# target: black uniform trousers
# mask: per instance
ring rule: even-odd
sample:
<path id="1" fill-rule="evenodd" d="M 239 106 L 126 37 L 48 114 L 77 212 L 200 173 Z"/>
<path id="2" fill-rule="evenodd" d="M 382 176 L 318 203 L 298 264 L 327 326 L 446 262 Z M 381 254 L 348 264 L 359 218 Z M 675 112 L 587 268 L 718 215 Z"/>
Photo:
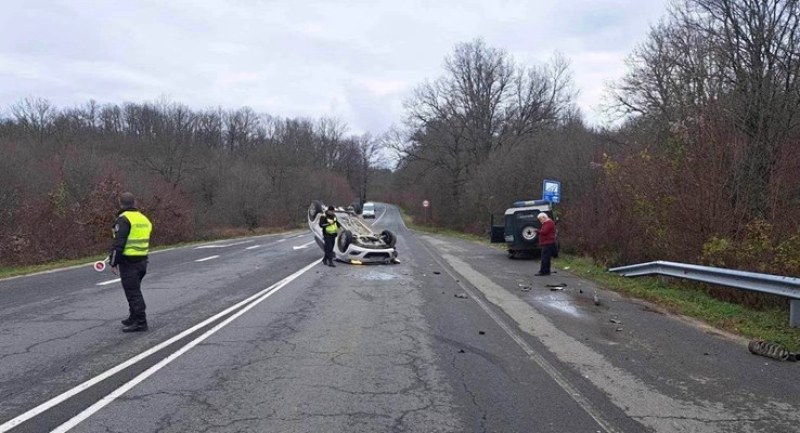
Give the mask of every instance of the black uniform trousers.
<path id="1" fill-rule="evenodd" d="M 335 257 L 334 251 L 333 251 L 335 244 L 336 236 L 324 235 L 324 257 L 323 262 L 332 263 Z"/>
<path id="2" fill-rule="evenodd" d="M 147 259 L 139 261 L 124 261 L 119 264 L 119 268 L 121 281 L 129 306 L 130 318 L 136 322 L 146 322 L 146 305 L 141 290 L 141 282 L 146 274 L 147 264 Z"/>
<path id="3" fill-rule="evenodd" d="M 541 261 L 540 274 L 551 274 L 551 259 L 555 252 L 556 247 L 555 244 L 550 244 L 541 246 Z"/>

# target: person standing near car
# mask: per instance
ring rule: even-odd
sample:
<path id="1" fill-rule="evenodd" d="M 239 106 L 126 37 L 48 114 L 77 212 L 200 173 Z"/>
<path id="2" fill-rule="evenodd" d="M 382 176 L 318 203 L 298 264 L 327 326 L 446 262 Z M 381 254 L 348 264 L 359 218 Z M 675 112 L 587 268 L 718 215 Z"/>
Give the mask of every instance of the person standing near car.
<path id="1" fill-rule="evenodd" d="M 126 192 L 121 194 L 118 201 L 121 209 L 113 225 L 114 238 L 109 257 L 109 263 L 113 273 L 119 275 L 129 307 L 129 317 L 121 321 L 124 326 L 122 332 L 139 332 L 148 330 L 146 314 L 146 305 L 141 290 L 141 282 L 146 273 L 148 261 L 149 243 L 152 227 L 150 220 L 135 207 L 135 199 L 132 193 Z"/>
<path id="2" fill-rule="evenodd" d="M 335 267 L 334 261 L 334 250 L 335 241 L 339 228 L 339 224 L 335 214 L 335 210 L 333 206 L 329 206 L 326 212 L 320 219 L 320 225 L 322 229 L 324 242 L 324 253 L 323 264 L 331 267 Z"/>
<path id="3" fill-rule="evenodd" d="M 538 230 L 538 240 L 541 251 L 541 263 L 539 272 L 534 275 L 538 276 L 546 276 L 551 274 L 551 259 L 555 253 L 555 224 L 553 220 L 549 218 L 547 214 L 543 212 L 537 215 L 537 218 L 541 224 L 541 226 Z"/>

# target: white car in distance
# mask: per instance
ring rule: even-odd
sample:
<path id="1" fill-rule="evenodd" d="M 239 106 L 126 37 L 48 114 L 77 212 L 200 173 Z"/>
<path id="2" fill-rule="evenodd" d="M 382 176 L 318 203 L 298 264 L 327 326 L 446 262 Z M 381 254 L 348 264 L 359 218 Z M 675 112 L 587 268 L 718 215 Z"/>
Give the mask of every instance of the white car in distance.
<path id="1" fill-rule="evenodd" d="M 372 202 L 368 202 L 363 205 L 361 214 L 363 219 L 364 218 L 375 218 L 375 204 Z"/>

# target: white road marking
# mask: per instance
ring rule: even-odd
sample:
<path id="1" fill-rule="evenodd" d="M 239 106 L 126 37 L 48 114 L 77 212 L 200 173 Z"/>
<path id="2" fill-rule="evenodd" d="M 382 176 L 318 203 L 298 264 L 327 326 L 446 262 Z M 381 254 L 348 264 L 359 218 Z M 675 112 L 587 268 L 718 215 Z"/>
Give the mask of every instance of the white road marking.
<path id="1" fill-rule="evenodd" d="M 261 247 L 261 245 L 253 245 L 255 246 L 246 247 L 245 250 L 249 250 Z"/>
<path id="2" fill-rule="evenodd" d="M 83 383 L 20 415 L 0 425 L 0 433 L 5 433 L 20 424 L 40 414 L 129 367 L 154 354 L 224 316 L 246 305 L 255 299 L 266 298 L 318 264 L 320 260 L 316 260 L 300 270 L 269 287 L 178 334 L 167 340 L 143 352 Z M 72 419 L 68 423 L 88 411 L 91 407 Z M 86 419 L 90 414 L 80 420 Z M 263 299 L 256 301 L 260 303 Z M 221 326 L 217 325 L 214 329 Z M 148 370 L 141 374 L 147 373 Z"/>
<path id="3" fill-rule="evenodd" d="M 320 262 L 316 260 L 310 264 L 267 289 L 265 289 L 266 293 L 225 320 L 162 360 L 120 387 L 74 417 L 50 432 L 52 433 L 65 433 L 137 385 L 167 365 L 241 316 L 293 281 Z"/>
<path id="4" fill-rule="evenodd" d="M 599 409 L 570 382 L 559 370 L 528 344 L 522 336 L 511 327 L 496 313 L 492 309 L 482 297 L 475 294 L 472 289 L 467 287 L 461 280 L 467 279 L 478 291 L 482 290 L 469 277 L 459 273 L 457 277 L 424 242 L 420 242 L 421 247 L 426 250 L 431 258 L 454 280 L 469 297 L 479 305 L 490 318 L 506 332 L 529 357 L 533 361 L 541 368 L 607 433 L 618 433 L 618 429 L 603 417 Z M 454 258 L 442 257 L 452 265 Z"/>
<path id="5" fill-rule="evenodd" d="M 407 230 L 408 230 L 408 228 L 403 218 L 402 217 L 402 213 L 400 216 L 400 220 L 403 227 Z"/>
<path id="6" fill-rule="evenodd" d="M 121 280 L 121 278 L 117 278 L 115 279 L 106 281 L 98 283 L 95 285 L 102 286 L 111 284 L 122 281 Z"/>
<path id="7" fill-rule="evenodd" d="M 387 212 L 388 208 L 385 204 L 383 207 L 384 210 L 382 214 L 375 220 L 374 220 L 372 224 L 373 226 L 378 223 L 378 222 Z"/>
<path id="8" fill-rule="evenodd" d="M 213 255 L 215 256 L 211 256 L 196 260 L 194 261 L 197 262 L 202 262 L 214 259 L 220 257 L 219 255 Z"/>
<path id="9" fill-rule="evenodd" d="M 288 239 L 285 238 L 281 239 L 275 242 L 278 243 L 284 242 Z"/>
<path id="10" fill-rule="evenodd" d="M 204 245 L 196 247 L 194 248 L 197 249 L 205 249 L 220 248 L 224 248 L 243 244 L 253 242 L 252 240 L 247 240 L 243 241 L 235 242 L 231 243 L 227 243 Z"/>
<path id="11" fill-rule="evenodd" d="M 306 248 L 315 242 L 313 240 L 305 244 L 298 246 L 293 246 L 293 249 L 296 250 L 302 249 Z"/>

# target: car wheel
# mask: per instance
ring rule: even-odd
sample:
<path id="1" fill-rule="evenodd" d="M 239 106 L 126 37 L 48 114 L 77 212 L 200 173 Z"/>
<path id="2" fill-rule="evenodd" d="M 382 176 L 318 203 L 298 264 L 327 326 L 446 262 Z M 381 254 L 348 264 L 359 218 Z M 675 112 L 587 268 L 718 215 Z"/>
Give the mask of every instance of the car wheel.
<path id="1" fill-rule="evenodd" d="M 321 202 L 314 200 L 316 201 L 312 201 L 311 205 L 309 206 L 308 213 L 308 217 L 310 221 L 313 221 L 316 217 L 317 215 L 323 211 L 323 206 Z"/>
<path id="2" fill-rule="evenodd" d="M 388 230 L 385 230 L 381 232 L 380 237 L 389 248 L 393 248 L 396 244 L 396 237 L 392 232 Z"/>
<path id="3" fill-rule="evenodd" d="M 338 242 L 340 251 L 345 254 L 350 244 L 352 243 L 353 237 L 352 233 L 348 230 L 343 230 L 339 236 Z"/>
<path id="4" fill-rule="evenodd" d="M 535 227 L 531 225 L 532 226 L 526 226 L 521 229 L 521 235 L 525 241 L 532 241 L 536 238 L 537 234 L 536 228 Z"/>

